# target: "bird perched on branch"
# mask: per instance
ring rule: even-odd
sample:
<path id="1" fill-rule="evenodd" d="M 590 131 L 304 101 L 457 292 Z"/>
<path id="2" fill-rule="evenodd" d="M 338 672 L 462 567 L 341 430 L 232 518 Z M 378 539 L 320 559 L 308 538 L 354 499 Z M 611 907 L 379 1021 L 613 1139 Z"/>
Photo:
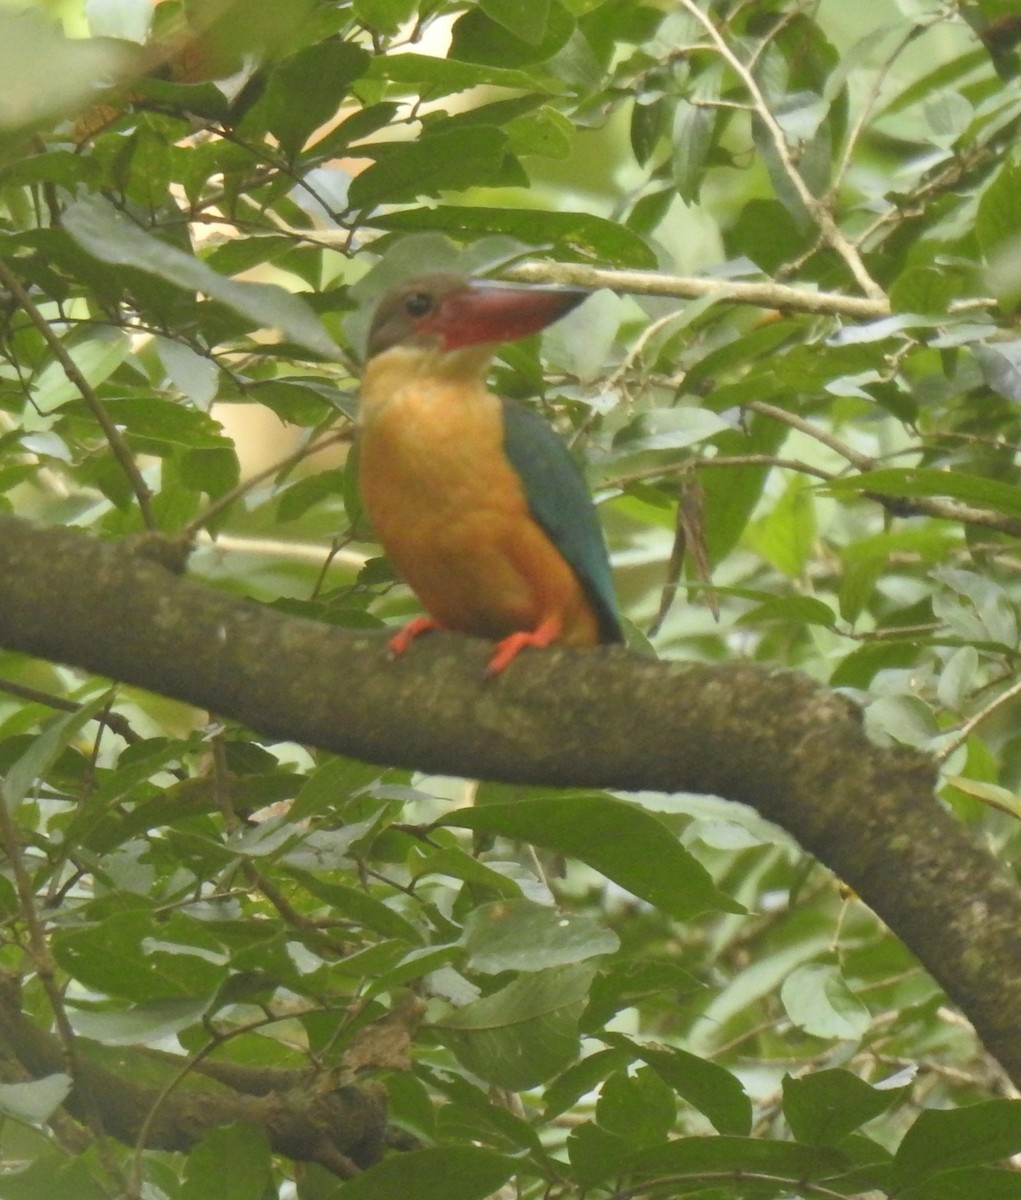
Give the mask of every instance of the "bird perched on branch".
<path id="1" fill-rule="evenodd" d="M 579 647 L 623 640 L 606 547 L 592 500 L 579 470 L 563 442 L 536 412 L 488 392 L 485 376 L 498 344 L 535 333 L 576 307 L 589 293 L 570 288 L 515 285 L 442 273 L 415 278 L 391 290 L 378 305 L 371 327 L 361 393 L 360 481 L 365 510 L 385 551 L 430 615 L 413 620 L 390 640 L 392 653 L 402 654 L 418 634 L 440 627 L 498 641 L 487 671 L 498 674 L 527 646 L 546 646 L 557 641 Z"/>

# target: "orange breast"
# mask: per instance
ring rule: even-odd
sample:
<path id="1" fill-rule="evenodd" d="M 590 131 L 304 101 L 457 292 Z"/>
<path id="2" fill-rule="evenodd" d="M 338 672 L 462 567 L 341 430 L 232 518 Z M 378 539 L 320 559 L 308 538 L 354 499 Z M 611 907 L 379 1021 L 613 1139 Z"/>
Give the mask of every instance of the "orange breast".
<path id="1" fill-rule="evenodd" d="M 504 456 L 501 404 L 476 380 L 425 378 L 376 367 L 374 359 L 363 383 L 363 426 L 360 453 L 361 487 L 366 510 L 384 549 L 431 616 L 447 628 L 497 640 L 519 630 L 530 631 L 551 618 L 560 624 L 562 641 L 576 645 L 594 645 L 598 640 L 598 626 L 574 572 L 530 513 L 519 478 Z"/>

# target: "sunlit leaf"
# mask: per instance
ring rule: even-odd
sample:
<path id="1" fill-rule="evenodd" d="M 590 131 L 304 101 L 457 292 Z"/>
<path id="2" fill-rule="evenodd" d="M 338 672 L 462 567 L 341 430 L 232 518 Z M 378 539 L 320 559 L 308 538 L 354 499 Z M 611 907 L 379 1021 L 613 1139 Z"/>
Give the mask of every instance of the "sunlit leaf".
<path id="1" fill-rule="evenodd" d="M 797 969 L 785 980 L 781 990 L 781 998 L 791 1020 L 796 1026 L 817 1037 L 847 1039 L 860 1038 L 867 1028 L 870 1020 L 868 1011 L 850 990 L 840 973 L 835 967 L 820 963 L 809 963 Z"/>

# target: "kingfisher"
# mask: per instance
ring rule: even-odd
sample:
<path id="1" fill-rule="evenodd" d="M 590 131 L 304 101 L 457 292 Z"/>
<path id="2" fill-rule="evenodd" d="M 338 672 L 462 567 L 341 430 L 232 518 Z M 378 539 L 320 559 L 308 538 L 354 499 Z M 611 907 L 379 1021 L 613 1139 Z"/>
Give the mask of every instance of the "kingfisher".
<path id="1" fill-rule="evenodd" d="M 408 280 L 388 292 L 377 307 L 370 329 L 361 388 L 359 471 L 364 508 L 383 549 L 429 615 L 413 619 L 390 639 L 390 652 L 400 656 L 417 636 L 431 629 L 449 629 L 496 641 L 487 674 L 503 672 L 523 648 L 561 643 L 584 647 L 624 641 L 606 544 L 584 477 L 563 441 L 537 412 L 488 391 L 486 376 L 499 344 L 534 334 L 575 308 L 591 293 L 581 289 L 503 283 L 451 273 L 435 273 Z"/>

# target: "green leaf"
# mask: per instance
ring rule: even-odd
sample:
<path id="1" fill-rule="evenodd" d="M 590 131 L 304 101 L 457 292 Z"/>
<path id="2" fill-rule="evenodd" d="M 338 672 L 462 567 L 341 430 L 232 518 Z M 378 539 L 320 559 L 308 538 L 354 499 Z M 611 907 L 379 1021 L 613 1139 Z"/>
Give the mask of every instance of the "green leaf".
<path id="1" fill-rule="evenodd" d="M 340 1193 L 344 1200 L 393 1200 L 400 1196 L 412 1197 L 416 1200 L 485 1200 L 499 1190 L 519 1169 L 516 1160 L 476 1146 L 443 1146 L 409 1151 L 389 1156 L 343 1184 Z"/>
<path id="2" fill-rule="evenodd" d="M 390 204 L 412 201 L 425 196 L 433 196 L 444 190 L 461 190 L 500 182 L 508 136 L 494 127 L 468 127 L 447 133 L 439 132 L 412 142 L 395 142 L 375 145 L 374 150 L 377 161 L 351 181 L 348 198 L 350 206 L 355 209 L 370 209 L 382 202 Z"/>
<path id="3" fill-rule="evenodd" d="M 972 1167 L 939 1172 L 914 1186 L 908 1186 L 897 1192 L 898 1200 L 1021 1200 L 1021 1174 L 1016 1170 L 985 1167 Z"/>
<path id="4" fill-rule="evenodd" d="M 699 480 L 704 496 L 703 506 L 706 517 L 706 541 L 711 563 L 721 561 L 738 543 L 745 531 L 749 518 L 760 500 L 770 469 L 763 466 L 736 466 L 731 468 L 699 472 Z M 724 432 L 713 441 L 720 456 L 773 455 L 784 440 L 785 430 L 780 422 L 766 420 L 755 416 L 745 430 Z"/>
<path id="5" fill-rule="evenodd" d="M 931 267 L 913 267 L 904 272 L 892 285 L 890 291 L 891 306 L 895 312 L 906 312 L 926 314 L 945 314 L 949 305 L 959 294 L 960 289 L 952 272 Z"/>
<path id="6" fill-rule="evenodd" d="M 685 98 L 678 102 L 674 116 L 672 136 L 673 154 L 672 158 L 673 178 L 679 194 L 686 204 L 697 204 L 706 172 L 706 165 L 715 140 L 717 113 L 710 105 L 719 98 L 722 81 L 722 68 L 715 66 L 700 74 L 689 100 Z M 691 101 L 704 101 L 700 105 Z"/>
<path id="7" fill-rule="evenodd" d="M 106 400 L 103 405 L 111 419 L 117 424 L 123 426 L 132 437 L 146 441 L 148 450 L 158 446 L 213 450 L 233 449 L 233 443 L 223 433 L 218 423 L 205 414 L 172 401 L 152 396 L 143 398 L 117 398 Z"/>
<path id="8" fill-rule="evenodd" d="M 480 0 L 480 7 L 487 16 L 507 30 L 511 35 L 532 45 L 541 45 L 546 34 L 550 11 L 550 0 Z"/>
<path id="9" fill-rule="evenodd" d="M 422 943 L 421 935 L 414 925 L 385 903 L 362 890 L 347 884 L 320 879 L 311 873 L 288 866 L 286 873 L 312 895 L 331 906 L 331 916 L 371 929 L 385 937 L 403 940 L 416 946 Z"/>
<path id="10" fill-rule="evenodd" d="M 344 491 L 346 472 L 344 468 L 332 468 L 301 479 L 288 487 L 279 497 L 276 511 L 278 521 L 285 522 L 295 520 L 303 516 L 310 508 L 328 498 L 342 496 Z"/>
<path id="11" fill-rule="evenodd" d="M 889 1107 L 909 1094 L 910 1088 L 881 1089 L 871 1086 L 849 1071 L 838 1069 L 816 1071 L 801 1078 L 785 1077 L 783 1085 L 783 1103 L 784 1113 L 798 1142 L 813 1145 L 835 1145 L 864 1124 L 885 1112 Z"/>
<path id="12" fill-rule="evenodd" d="M 757 1173 L 788 1180 L 793 1185 L 800 1181 L 809 1181 L 815 1176 L 832 1173 L 847 1164 L 845 1157 L 836 1151 L 771 1140 L 720 1135 L 712 1137 L 681 1137 L 665 1145 L 629 1156 L 619 1167 L 626 1172 L 655 1177 L 669 1174 L 696 1175 L 708 1172 Z"/>
<path id="13" fill-rule="evenodd" d="M 462 942 L 468 953 L 467 966 L 491 975 L 507 970 L 528 971 L 541 970 L 612 953 L 620 947 L 617 936 L 594 919 L 581 914 L 562 913 L 554 908 L 523 899 L 495 901 L 475 908 L 466 920 Z"/>
<path id="14" fill-rule="evenodd" d="M 499 895 L 517 899 L 521 894 L 521 886 L 501 870 L 497 870 L 456 846 L 449 846 L 432 853 L 420 852 L 419 856 L 409 861 L 408 868 L 413 880 L 433 875 L 445 875 L 487 888 Z"/>
<path id="15" fill-rule="evenodd" d="M 106 39 L 67 38 L 59 32 L 59 24 L 40 11 L 13 12 L 6 9 L 0 16 L 0 72 L 4 81 L 0 104 L 0 129 L 27 130 L 53 117 L 69 114 L 82 105 L 92 101 L 100 85 L 130 73 L 135 64 L 133 50 L 128 44 Z"/>
<path id="16" fill-rule="evenodd" d="M 914 1187 L 927 1178 L 955 1169 L 992 1163 L 1011 1157 L 1021 1151 L 1021 1100 L 993 1100 L 949 1110 L 929 1110 L 922 1112 L 904 1136 L 894 1157 L 890 1184 L 899 1189 Z"/>
<path id="17" fill-rule="evenodd" d="M 988 259 L 994 259 L 1004 245 L 1013 241 L 1021 228 L 1021 167 L 1008 160 L 986 188 L 979 201 L 975 228 L 982 254 Z"/>
<path id="18" fill-rule="evenodd" d="M 478 63 L 471 63 L 433 56 L 409 53 L 405 54 L 375 57 L 367 77 L 388 80 L 396 83 L 421 87 L 422 91 L 435 99 L 453 92 L 458 92 L 479 86 L 488 86 L 535 91 L 538 85 L 527 72 Z"/>
<path id="19" fill-rule="evenodd" d="M 0 781 L 0 795 L 11 811 L 20 805 L 37 782 L 43 778 L 62 752 L 70 745 L 84 726 L 108 706 L 112 693 L 106 692 L 81 705 L 76 711 L 53 718 L 45 724 L 43 731 L 7 770 L 6 778 Z"/>
<path id="20" fill-rule="evenodd" d="M 649 100 L 636 99 L 632 108 L 630 126 L 630 141 L 633 155 L 640 166 L 644 166 L 653 155 L 665 130 L 670 109 L 670 103 L 665 96 L 657 96 Z"/>
<path id="21" fill-rule="evenodd" d="M 794 595 L 792 596 L 775 596 L 741 614 L 737 623 L 751 625 L 772 622 L 778 622 L 796 625 L 817 625 L 828 628 L 836 626 L 836 616 L 826 603 L 814 597 Z"/>
<path id="22" fill-rule="evenodd" d="M 353 794 L 360 791 L 380 778 L 381 768 L 337 755 L 332 756 L 309 772 L 288 813 L 288 819 L 293 824 L 324 813 L 338 813 Z"/>
<path id="23" fill-rule="evenodd" d="M 157 336 L 154 342 L 161 361 L 171 381 L 199 410 L 206 411 L 217 394 L 220 374 L 218 366 L 209 356 L 200 354 L 189 345 L 183 342 Z"/>
<path id="24" fill-rule="evenodd" d="M 552 242 L 559 257 L 572 259 L 599 260 L 620 267 L 651 268 L 655 266 L 655 257 L 644 239 L 617 222 L 580 212 L 553 212 L 528 209 L 441 205 L 428 210 L 416 209 L 373 215 L 371 223 L 378 228 L 397 231 L 440 230 L 458 237 L 476 238 L 495 233 L 507 234 L 527 245 L 545 245 Z"/>
<path id="25" fill-rule="evenodd" d="M 418 6 L 418 0 L 354 0 L 354 10 L 359 22 L 369 28 L 391 35 L 397 33 L 403 24 L 411 20 Z"/>
<path id="26" fill-rule="evenodd" d="M 619 1035 L 603 1037 L 610 1044 L 617 1047 L 629 1046 L 634 1054 L 646 1063 L 686 1102 L 706 1116 L 720 1133 L 741 1135 L 750 1132 L 752 1120 L 751 1102 L 740 1082 L 732 1073 L 719 1065 L 677 1047 L 662 1049 L 646 1046 Z"/>
<path id="27" fill-rule="evenodd" d="M 222 964 L 222 948 L 206 931 L 201 922 L 177 914 L 164 924 L 158 924 L 147 910 L 114 913 L 92 927 L 64 929 L 53 938 L 53 952 L 60 965 L 85 986 L 105 994 L 143 1003 L 169 998 L 211 996 L 221 984 L 227 971 Z"/>
<path id="28" fill-rule="evenodd" d="M 620 1178 L 622 1165 L 633 1148 L 632 1143 L 626 1138 L 603 1129 L 594 1123 L 585 1123 L 573 1129 L 568 1138 L 567 1147 L 574 1174 L 583 1187 L 593 1186 L 605 1180 Z"/>
<path id="29" fill-rule="evenodd" d="M 836 967 L 820 963 L 808 963 L 797 968 L 784 980 L 781 990 L 781 999 L 789 1017 L 795 1026 L 816 1037 L 855 1040 L 863 1036 L 871 1022 L 869 1012 L 850 990 Z"/>
<path id="30" fill-rule="evenodd" d="M 815 499 L 812 485 L 801 475 L 794 475 L 783 494 L 768 514 L 749 525 L 745 533 L 745 541 L 749 548 L 761 555 L 792 579 L 800 578 L 813 552 L 817 531 L 815 516 Z"/>
<path id="31" fill-rule="evenodd" d="M 644 811 L 622 801 L 596 794 L 488 804 L 447 814 L 440 822 L 527 841 L 579 859 L 676 919 L 684 920 L 704 910 L 741 911 L 741 907 L 718 890 L 705 868 L 684 849 L 663 823 Z"/>
<path id="32" fill-rule="evenodd" d="M 630 453 L 651 450 L 674 450 L 693 445 L 732 429 L 732 422 L 707 409 L 687 406 L 655 409 L 641 415 L 620 433 L 615 441 L 615 447 Z"/>
<path id="33" fill-rule="evenodd" d="M 986 343 L 977 342 L 972 345 L 972 352 L 979 364 L 986 382 L 1003 397 L 1017 404 L 1021 404 L 1021 340 L 1012 340 Z"/>
<path id="34" fill-rule="evenodd" d="M 72 1079 L 64 1073 L 57 1073 L 35 1080 L 9 1084 L 0 1084 L 0 1111 L 7 1116 L 36 1125 L 42 1125 L 48 1121 L 70 1093 L 72 1086 Z"/>
<path id="35" fill-rule="evenodd" d="M 248 127 L 262 123 L 278 140 L 286 156 L 292 160 L 299 154 L 309 137 L 336 114 L 354 81 L 365 73 L 371 60 L 367 51 L 350 43 L 337 41 L 326 41 L 307 46 L 274 70 L 264 95 L 242 121 L 240 131 L 243 137 Z"/>
<path id="36" fill-rule="evenodd" d="M 185 289 L 202 292 L 262 326 L 279 329 L 287 338 L 327 358 L 340 358 L 340 351 L 316 318 L 299 297 L 273 284 L 240 282 L 220 276 L 199 260 L 150 234 L 124 216 L 99 196 L 77 201 L 65 211 L 63 225 L 80 246 L 104 262 L 137 268 Z"/>
<path id="37" fill-rule="evenodd" d="M 616 1071 L 607 1078 L 602 1085 L 596 1107 L 596 1119 L 602 1128 L 626 1138 L 633 1147 L 654 1146 L 665 1140 L 676 1124 L 677 1110 L 673 1092 L 656 1073 L 647 1067 L 642 1067 L 633 1073 L 623 1070 Z"/>
<path id="38" fill-rule="evenodd" d="M 558 0 L 540 0 L 534 5 L 528 0 L 484 0 L 478 9 L 469 9 L 454 24 L 449 55 L 453 59 L 503 68 L 516 68 L 547 61 L 568 43 L 576 24 Z M 517 36 L 506 23 L 491 19 L 487 13 L 491 3 L 499 4 L 506 19 L 512 7 L 521 10 L 518 23 L 526 18 L 528 12 L 538 8 L 544 19 L 541 38 Z"/>
<path id="39" fill-rule="evenodd" d="M 213 1129 L 189 1152 L 180 1193 L 181 1200 L 263 1200 L 271 1183 L 271 1153 L 265 1132 L 259 1125 L 238 1122 Z"/>
<path id="40" fill-rule="evenodd" d="M 433 1023 L 433 1028 L 467 1068 L 492 1084 L 512 1090 L 526 1090 L 554 1076 L 578 1056 L 579 1044 L 578 1023 L 596 968 L 590 963 L 525 973 L 500 990 L 468 1004 Z"/>
<path id="41" fill-rule="evenodd" d="M 837 494 L 848 492 L 875 492 L 885 495 L 909 497 L 947 497 L 994 510 L 1012 516 L 1021 516 L 1021 489 L 1013 485 L 975 475 L 924 467 L 903 468 L 890 468 L 867 472 L 827 482 L 826 489 Z"/>
<path id="42" fill-rule="evenodd" d="M 95 389 L 108 379 L 126 359 L 131 350 L 131 341 L 121 330 L 97 330 L 86 340 L 65 347 L 75 366 L 91 387 Z M 69 379 L 62 363 L 52 360 L 35 379 L 32 393 L 33 407 L 37 412 L 50 413 L 64 404 L 81 399 L 81 391 L 77 384 Z"/>

